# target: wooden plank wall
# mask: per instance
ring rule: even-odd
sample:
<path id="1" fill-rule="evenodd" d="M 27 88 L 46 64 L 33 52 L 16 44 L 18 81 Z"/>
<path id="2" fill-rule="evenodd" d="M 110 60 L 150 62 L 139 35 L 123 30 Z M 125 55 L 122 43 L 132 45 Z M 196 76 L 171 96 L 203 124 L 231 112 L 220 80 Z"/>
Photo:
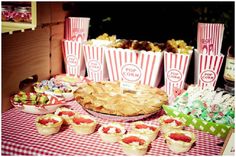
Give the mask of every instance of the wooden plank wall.
<path id="1" fill-rule="evenodd" d="M 60 42 L 64 36 L 64 20 L 67 14 L 64 10 L 63 12 L 62 2 L 37 2 L 37 27 L 34 31 L 30 30 L 26 30 L 25 32 L 15 32 L 11 35 L 6 33 L 2 34 L 2 112 L 6 111 L 12 107 L 9 101 L 9 96 L 14 92 L 18 91 L 19 83 L 26 78 L 35 74 L 37 74 L 40 80 L 47 79 L 56 74 L 64 73 L 63 61 Z"/>

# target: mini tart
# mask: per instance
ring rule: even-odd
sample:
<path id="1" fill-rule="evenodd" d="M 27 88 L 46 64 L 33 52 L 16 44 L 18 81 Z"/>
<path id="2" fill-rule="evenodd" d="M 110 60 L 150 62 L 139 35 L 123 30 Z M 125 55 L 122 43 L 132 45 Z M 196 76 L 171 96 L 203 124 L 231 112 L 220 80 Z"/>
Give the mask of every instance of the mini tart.
<path id="1" fill-rule="evenodd" d="M 196 140 L 196 138 L 195 134 L 189 131 L 183 130 L 177 130 L 175 129 L 168 132 L 164 135 L 164 137 L 166 140 L 168 148 L 175 153 L 180 153 L 189 151 L 192 145 Z"/>
<path id="2" fill-rule="evenodd" d="M 119 141 L 121 145 L 123 152 L 127 155 L 145 155 L 147 151 L 148 147 L 150 143 L 147 137 L 140 134 L 130 133 L 123 135 L 120 141 Z"/>
<path id="3" fill-rule="evenodd" d="M 102 140 L 103 141 L 107 143 L 113 143 L 118 142 L 121 138 L 122 136 L 126 131 L 123 125 L 113 122 L 115 123 L 111 123 L 103 125 L 98 129 L 98 132 Z"/>
<path id="4" fill-rule="evenodd" d="M 69 125 L 70 123 L 70 119 L 74 117 L 76 113 L 74 113 L 76 112 L 70 109 L 65 107 L 60 107 L 62 108 L 58 108 L 55 112 L 54 114 L 60 116 L 63 120 L 63 124 L 65 125 Z"/>
<path id="5" fill-rule="evenodd" d="M 72 127 L 72 128 L 76 134 L 81 135 L 86 135 L 91 134 L 95 131 L 97 124 L 97 122 L 89 116 L 87 115 L 80 115 L 76 114 L 71 120 L 70 118 L 70 123 Z"/>
<path id="6" fill-rule="evenodd" d="M 164 115 L 165 116 L 160 117 L 159 122 L 161 126 L 161 131 L 162 133 L 166 133 L 171 130 L 174 129 L 178 129 L 182 130 L 184 127 L 184 122 L 179 118 L 168 116 Z"/>
<path id="7" fill-rule="evenodd" d="M 136 121 L 138 122 L 135 122 L 131 124 L 132 132 L 136 133 L 141 134 L 148 137 L 148 140 L 151 142 L 155 140 L 158 134 L 160 129 L 159 127 L 155 125 L 147 124 L 141 121 Z"/>
<path id="8" fill-rule="evenodd" d="M 58 133 L 63 122 L 62 118 L 59 116 L 52 114 L 48 114 L 41 116 L 37 117 L 35 122 L 36 124 L 37 132 L 38 130 L 39 134 L 47 136 L 53 134 Z"/>

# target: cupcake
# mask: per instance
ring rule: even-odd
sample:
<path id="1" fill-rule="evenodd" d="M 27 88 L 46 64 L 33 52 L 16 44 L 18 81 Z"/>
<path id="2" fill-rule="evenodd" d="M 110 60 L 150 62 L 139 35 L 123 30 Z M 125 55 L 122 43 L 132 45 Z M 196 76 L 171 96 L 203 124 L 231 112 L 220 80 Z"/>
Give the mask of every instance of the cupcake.
<path id="1" fill-rule="evenodd" d="M 174 118 L 169 116 L 163 115 L 165 116 L 160 117 L 159 121 L 161 126 L 161 131 L 162 133 L 166 133 L 172 129 L 180 129 L 180 130 L 184 128 L 184 124 L 182 120 L 179 118 Z"/>
<path id="2" fill-rule="evenodd" d="M 155 125 L 147 124 L 141 121 L 137 121 L 139 122 L 135 122 L 131 124 L 132 132 L 144 135 L 145 137 L 146 135 L 149 141 L 150 142 L 154 141 L 156 138 L 158 134 L 160 129 L 159 128 L 159 127 Z"/>
<path id="3" fill-rule="evenodd" d="M 103 141 L 108 143 L 112 143 L 117 142 L 121 139 L 122 135 L 126 132 L 125 127 L 118 123 L 110 123 L 108 124 L 102 125 L 98 130 L 98 132 L 102 140 Z"/>
<path id="4" fill-rule="evenodd" d="M 195 134 L 189 131 L 182 130 L 178 130 L 175 129 L 171 130 L 164 135 L 164 137 L 167 143 L 168 148 L 175 153 L 180 153 L 189 151 L 192 146 L 192 145 L 196 140 Z"/>
<path id="5" fill-rule="evenodd" d="M 76 114 L 71 120 L 70 118 L 70 123 L 72 126 L 72 128 L 76 134 L 80 135 L 84 135 L 91 134 L 95 131 L 97 124 L 97 122 L 89 116 L 87 115 L 80 115 Z"/>
<path id="6" fill-rule="evenodd" d="M 47 136 L 53 134 L 58 133 L 63 122 L 62 118 L 56 115 L 52 114 L 45 114 L 47 115 L 40 116 L 36 118 L 36 126 L 37 130 L 39 133 L 39 134 Z"/>
<path id="7" fill-rule="evenodd" d="M 70 119 L 74 117 L 75 115 L 75 111 L 72 110 L 68 108 L 62 107 L 60 108 L 58 108 L 55 113 L 55 115 L 56 115 L 60 116 L 63 120 L 63 124 L 65 125 L 69 125 L 70 123 Z"/>
<path id="8" fill-rule="evenodd" d="M 120 141 L 121 146 L 123 151 L 126 155 L 145 155 L 147 151 L 148 147 L 150 143 L 147 137 L 140 134 L 131 133 L 123 135 Z"/>

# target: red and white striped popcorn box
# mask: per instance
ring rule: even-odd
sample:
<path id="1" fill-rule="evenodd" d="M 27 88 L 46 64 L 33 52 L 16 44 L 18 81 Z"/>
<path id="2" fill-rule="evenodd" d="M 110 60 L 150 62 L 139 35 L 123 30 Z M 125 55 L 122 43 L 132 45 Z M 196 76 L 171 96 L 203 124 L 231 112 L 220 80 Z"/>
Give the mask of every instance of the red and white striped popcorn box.
<path id="1" fill-rule="evenodd" d="M 209 55 L 213 54 L 214 55 L 219 55 L 221 52 L 222 43 L 224 30 L 224 24 L 214 23 L 198 23 L 197 40 L 197 48 L 200 53 L 205 53 Z"/>
<path id="2" fill-rule="evenodd" d="M 114 81 L 118 80 L 126 82 L 134 83 L 138 83 L 148 85 L 153 87 L 157 87 L 159 84 L 161 80 L 163 69 L 163 54 L 162 52 L 140 51 L 127 49 L 115 48 L 106 48 L 105 53 L 107 64 L 109 77 L 110 81 Z"/>
<path id="3" fill-rule="evenodd" d="M 89 79 L 96 82 L 103 81 L 107 81 L 108 79 L 107 65 L 106 62 L 105 58 L 105 54 L 104 50 L 107 48 L 103 46 L 95 46 L 87 44 L 84 44 L 83 46 L 83 50 L 84 54 L 85 62 L 87 70 L 88 76 Z"/>
<path id="4" fill-rule="evenodd" d="M 87 41 L 89 28 L 90 18 L 82 17 L 68 17 L 65 21 L 65 39 L 70 40 L 83 42 Z"/>
<path id="5" fill-rule="evenodd" d="M 224 56 L 223 54 L 215 55 L 211 55 L 200 53 L 199 52 L 199 51 L 195 49 L 195 56 L 194 61 L 195 59 L 194 76 L 194 84 L 196 84 L 202 88 L 203 89 L 207 88 L 212 89 L 214 89 L 216 84 L 221 67 L 223 62 Z"/>
<path id="6" fill-rule="evenodd" d="M 185 82 L 188 70 L 190 64 L 191 58 L 193 51 L 190 51 L 189 54 L 184 54 L 168 52 L 164 51 L 164 68 L 165 82 L 165 86 L 164 86 L 166 93 L 170 96 L 172 96 L 175 88 L 182 89 L 184 89 Z"/>
<path id="7" fill-rule="evenodd" d="M 82 47 L 82 43 L 76 41 L 66 40 L 62 40 L 62 49 L 66 70 L 66 74 L 73 76 L 85 76 L 85 65 L 83 51 Z"/>

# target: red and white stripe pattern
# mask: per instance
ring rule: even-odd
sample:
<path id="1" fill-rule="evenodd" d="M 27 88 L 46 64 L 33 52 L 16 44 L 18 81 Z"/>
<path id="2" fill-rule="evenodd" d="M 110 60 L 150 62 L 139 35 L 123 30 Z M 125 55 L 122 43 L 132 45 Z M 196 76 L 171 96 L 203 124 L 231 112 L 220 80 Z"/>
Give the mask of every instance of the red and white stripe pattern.
<path id="1" fill-rule="evenodd" d="M 205 88 L 209 88 L 214 89 L 217 81 L 220 70 L 221 69 L 224 57 L 224 55 L 223 54 L 217 55 L 211 55 L 199 53 L 196 49 L 195 52 L 195 73 L 194 80 L 195 84 L 196 84 L 203 89 Z"/>
<path id="2" fill-rule="evenodd" d="M 164 67 L 165 73 L 164 71 L 165 77 L 165 90 L 169 96 L 171 96 L 175 88 L 183 89 L 185 83 L 186 77 L 191 59 L 192 53 L 192 52 L 188 54 L 183 54 L 168 52 L 165 51 L 164 54 Z"/>
<path id="3" fill-rule="evenodd" d="M 105 54 L 104 50 L 107 48 L 100 46 L 96 46 L 88 45 L 84 44 L 83 47 L 84 56 L 87 69 L 88 77 L 91 81 L 92 80 L 96 82 L 109 80 L 108 79 L 108 75 L 106 62 L 105 58 Z"/>
<path id="4" fill-rule="evenodd" d="M 163 58 L 163 53 L 158 52 L 154 53 L 154 52 L 139 51 L 126 49 L 117 48 L 107 48 L 105 51 L 106 58 L 109 77 L 110 81 L 114 81 L 117 80 L 136 83 L 139 83 L 155 87 L 159 85 L 162 76 L 163 68 L 162 70 Z M 135 70 L 135 72 L 130 72 L 130 74 L 127 73 L 129 79 L 128 79 L 122 74 L 122 70 L 125 66 L 129 66 L 131 70 Z M 133 76 L 130 75 L 135 75 Z"/>
<path id="5" fill-rule="evenodd" d="M 215 55 L 219 55 L 221 53 L 221 49 L 223 37 L 224 29 L 224 24 L 214 23 L 198 23 L 197 43 L 197 49 L 198 49 L 200 53 L 205 53 L 211 55 L 211 54 Z"/>
<path id="6" fill-rule="evenodd" d="M 62 40 L 62 49 L 66 70 L 66 74 L 73 76 L 84 76 L 85 74 L 85 65 L 84 58 L 82 50 L 82 44 L 79 42 L 67 40 Z"/>
<path id="7" fill-rule="evenodd" d="M 78 41 L 82 42 L 87 41 L 89 28 L 90 18 L 78 17 L 69 17 L 66 19 L 65 26 L 65 39 L 70 40 Z"/>

